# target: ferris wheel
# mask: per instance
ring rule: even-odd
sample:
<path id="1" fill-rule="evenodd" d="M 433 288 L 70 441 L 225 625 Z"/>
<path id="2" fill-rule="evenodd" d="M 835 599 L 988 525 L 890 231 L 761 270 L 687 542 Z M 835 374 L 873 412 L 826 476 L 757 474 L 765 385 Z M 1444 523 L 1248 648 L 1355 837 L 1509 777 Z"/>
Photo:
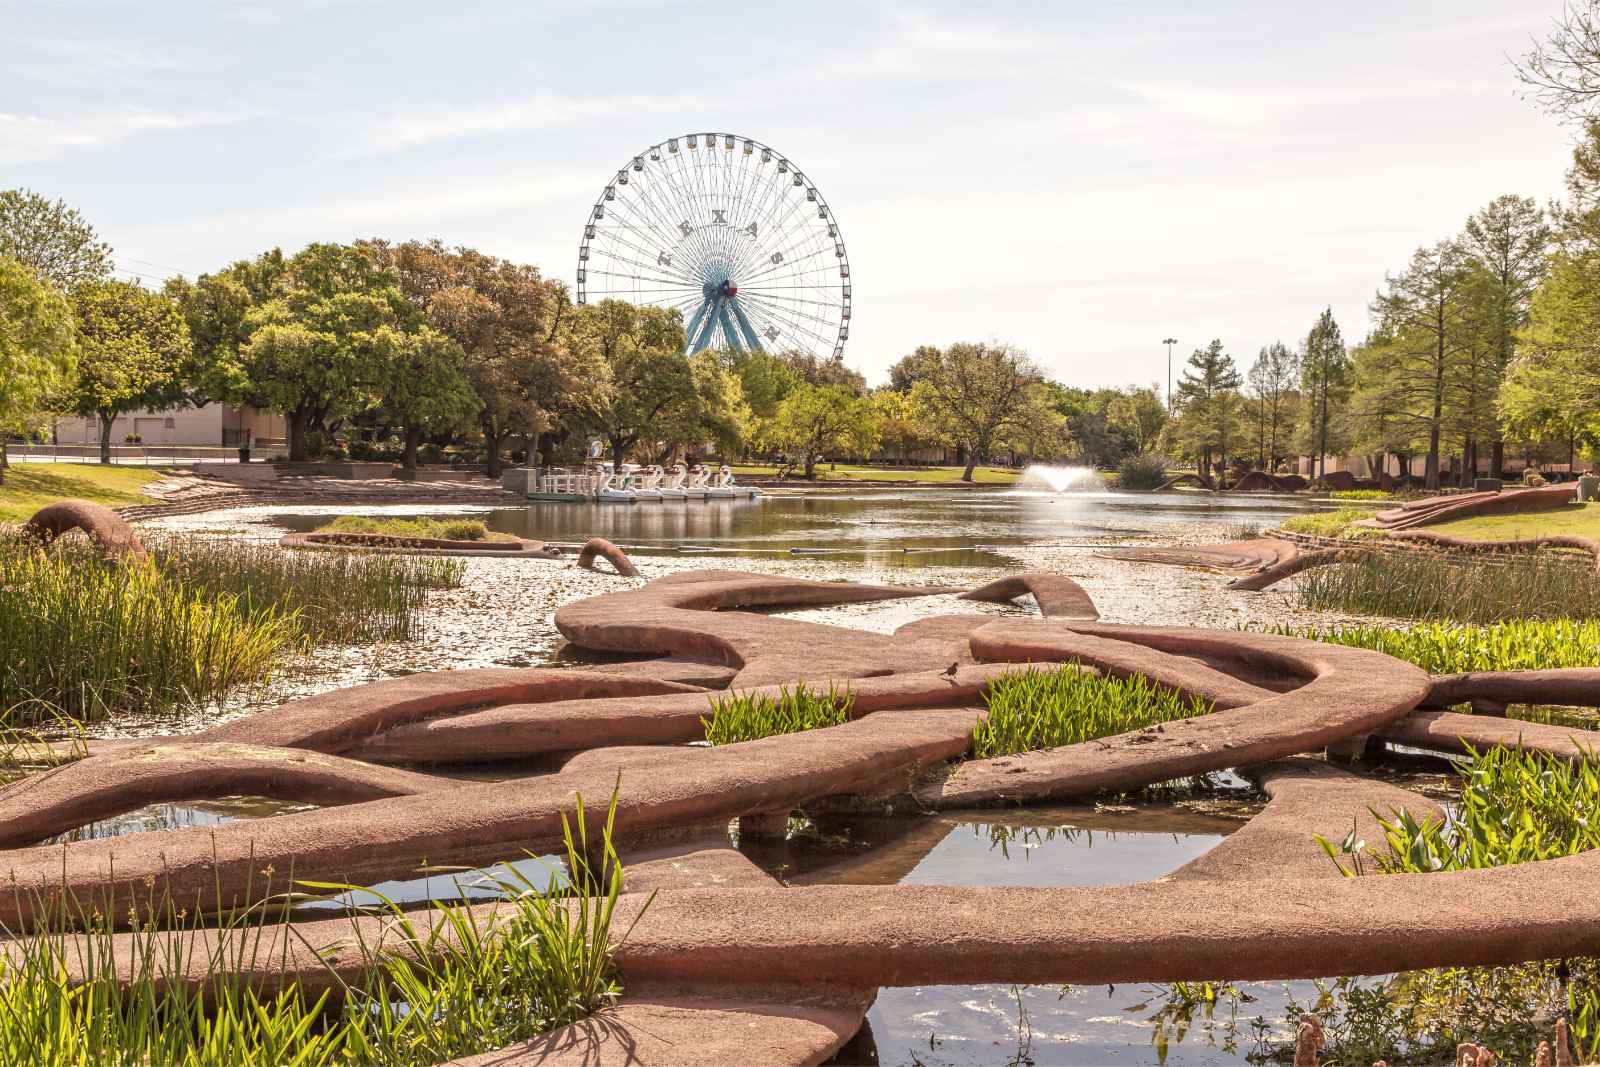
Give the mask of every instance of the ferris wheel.
<path id="1" fill-rule="evenodd" d="M 576 293 L 578 305 L 608 299 L 680 309 L 686 325 L 687 355 L 709 348 L 777 351 L 798 349 L 820 356 L 841 355 L 849 332 L 852 299 L 849 262 L 836 220 L 819 190 L 792 161 L 753 139 L 726 133 L 697 133 L 669 139 L 632 157 L 606 184 L 585 225 L 579 252 Z"/>

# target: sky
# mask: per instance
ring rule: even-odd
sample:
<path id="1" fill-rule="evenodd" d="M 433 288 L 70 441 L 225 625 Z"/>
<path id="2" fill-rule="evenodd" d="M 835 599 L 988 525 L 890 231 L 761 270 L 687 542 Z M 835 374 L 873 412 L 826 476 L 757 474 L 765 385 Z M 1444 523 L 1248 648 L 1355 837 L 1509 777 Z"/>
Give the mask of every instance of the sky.
<path id="1" fill-rule="evenodd" d="M 697 130 L 756 137 L 795 161 L 825 195 L 850 253 L 854 310 L 845 359 L 875 381 L 916 345 L 998 340 L 1021 346 L 1054 378 L 1079 386 L 1165 383 L 1167 336 L 1178 338 L 1177 358 L 1217 337 L 1244 369 L 1270 341 L 1297 342 L 1327 305 L 1351 342 L 1366 334 L 1371 296 L 1417 247 L 1456 234 L 1470 214 L 1498 195 L 1558 196 L 1571 134 L 1521 99 L 1510 63 L 1558 12 L 1559 0 L 1361 0 L 1345 5 L 1072 1 L 1006 4 L 561 2 L 415 4 L 353 0 L 0 2 L 0 187 L 24 186 L 77 207 L 114 247 L 120 271 L 154 286 L 173 272 L 193 276 L 268 249 L 366 237 L 438 239 L 540 266 L 547 276 L 572 281 L 583 223 L 607 179 L 647 146 Z"/>

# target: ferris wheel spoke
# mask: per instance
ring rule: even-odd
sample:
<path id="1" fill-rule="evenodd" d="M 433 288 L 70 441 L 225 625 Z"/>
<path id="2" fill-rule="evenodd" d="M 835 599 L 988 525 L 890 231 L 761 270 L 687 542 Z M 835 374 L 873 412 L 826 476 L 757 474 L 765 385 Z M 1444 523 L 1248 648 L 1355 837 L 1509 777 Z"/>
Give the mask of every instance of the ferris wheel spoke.
<path id="1" fill-rule="evenodd" d="M 646 214 L 648 209 L 640 199 L 640 203 L 636 206 L 631 205 L 621 213 L 625 218 L 631 220 L 636 219 L 643 223 L 643 228 L 632 226 L 628 227 L 645 239 L 653 239 L 656 248 L 636 246 L 636 251 L 648 258 L 653 258 L 664 268 L 689 278 L 691 273 L 681 265 L 673 262 L 673 257 L 666 251 L 673 248 L 673 242 L 668 234 L 660 229 Z"/>
<path id="2" fill-rule="evenodd" d="M 816 258 L 824 253 L 833 253 L 833 249 L 830 247 L 817 250 L 792 260 L 786 260 L 782 263 L 772 265 L 766 269 L 746 278 L 746 284 L 752 284 L 782 271 L 793 273 L 795 268 L 800 264 Z"/>
<path id="3" fill-rule="evenodd" d="M 696 257 L 690 257 L 688 264 L 684 265 L 673 262 L 666 264 L 702 285 L 707 281 Z M 643 255 L 654 258 L 660 263 L 663 257 L 672 262 L 678 258 L 674 243 L 671 238 L 664 235 L 662 239 L 663 248 L 659 250 L 639 249 Z M 634 217 L 631 207 L 629 217 Z M 667 249 L 675 249 L 669 253 Z"/>
<path id="4" fill-rule="evenodd" d="M 702 285 L 702 281 L 691 276 L 671 262 L 663 263 L 659 258 L 651 259 L 652 251 L 645 246 L 625 240 L 619 233 L 612 231 L 597 239 L 603 239 L 607 244 L 600 250 L 607 256 L 618 256 L 614 246 L 621 246 L 639 255 L 639 259 L 628 258 L 627 262 L 647 266 L 652 270 L 660 274 L 676 277 L 686 285 Z"/>
<path id="5" fill-rule="evenodd" d="M 793 309 L 780 307 L 756 296 L 748 306 L 758 307 L 771 319 L 789 326 L 791 330 L 802 332 L 821 342 L 826 339 L 820 331 L 824 325 Z"/>
<path id="6" fill-rule="evenodd" d="M 673 250 L 673 256 L 682 256 L 691 263 L 693 271 L 704 285 L 710 280 L 704 268 L 705 255 L 702 243 L 694 239 L 694 231 L 686 235 L 681 232 L 680 225 L 689 221 L 683 218 L 685 195 L 679 191 L 669 171 L 663 171 L 663 178 L 666 188 L 662 191 L 660 211 L 668 231 L 665 239 L 665 248 Z M 652 189 L 652 205 L 656 203 Z"/>

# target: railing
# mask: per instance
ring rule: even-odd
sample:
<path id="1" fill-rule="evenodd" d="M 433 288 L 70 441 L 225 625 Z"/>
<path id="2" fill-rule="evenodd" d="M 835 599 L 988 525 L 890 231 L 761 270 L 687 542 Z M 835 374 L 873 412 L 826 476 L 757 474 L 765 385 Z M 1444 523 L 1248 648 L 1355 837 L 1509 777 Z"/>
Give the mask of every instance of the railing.
<path id="1" fill-rule="evenodd" d="M 113 445 L 109 451 L 113 464 L 161 466 L 198 463 L 239 463 L 239 449 L 213 446 L 122 445 Z M 97 444 L 79 445 L 64 444 L 50 445 L 12 444 L 7 446 L 7 455 L 13 461 L 44 461 L 74 463 L 99 463 L 101 449 Z M 280 446 L 264 446 L 258 443 L 252 450 L 252 460 L 263 461 L 270 455 L 282 455 L 286 451 Z"/>
<path id="2" fill-rule="evenodd" d="M 598 495 L 600 484 L 603 476 L 590 473 L 552 472 L 539 475 L 536 484 L 538 493 L 556 493 L 580 495 L 590 497 Z"/>

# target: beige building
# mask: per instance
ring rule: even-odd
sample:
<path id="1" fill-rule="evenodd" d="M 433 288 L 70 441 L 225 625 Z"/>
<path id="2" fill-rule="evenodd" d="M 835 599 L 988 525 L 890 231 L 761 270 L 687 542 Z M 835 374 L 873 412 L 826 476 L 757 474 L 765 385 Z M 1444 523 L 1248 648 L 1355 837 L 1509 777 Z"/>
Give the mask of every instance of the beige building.
<path id="1" fill-rule="evenodd" d="M 130 435 L 137 435 L 146 446 L 193 446 L 236 447 L 248 443 L 261 447 L 283 446 L 287 436 L 284 416 L 247 407 L 236 407 L 219 403 L 209 403 L 199 407 L 172 408 L 164 411 L 138 410 L 119 415 L 112 424 L 111 445 L 123 445 Z M 98 418 L 66 417 L 54 423 L 55 443 L 63 445 L 99 445 L 100 427 Z"/>

